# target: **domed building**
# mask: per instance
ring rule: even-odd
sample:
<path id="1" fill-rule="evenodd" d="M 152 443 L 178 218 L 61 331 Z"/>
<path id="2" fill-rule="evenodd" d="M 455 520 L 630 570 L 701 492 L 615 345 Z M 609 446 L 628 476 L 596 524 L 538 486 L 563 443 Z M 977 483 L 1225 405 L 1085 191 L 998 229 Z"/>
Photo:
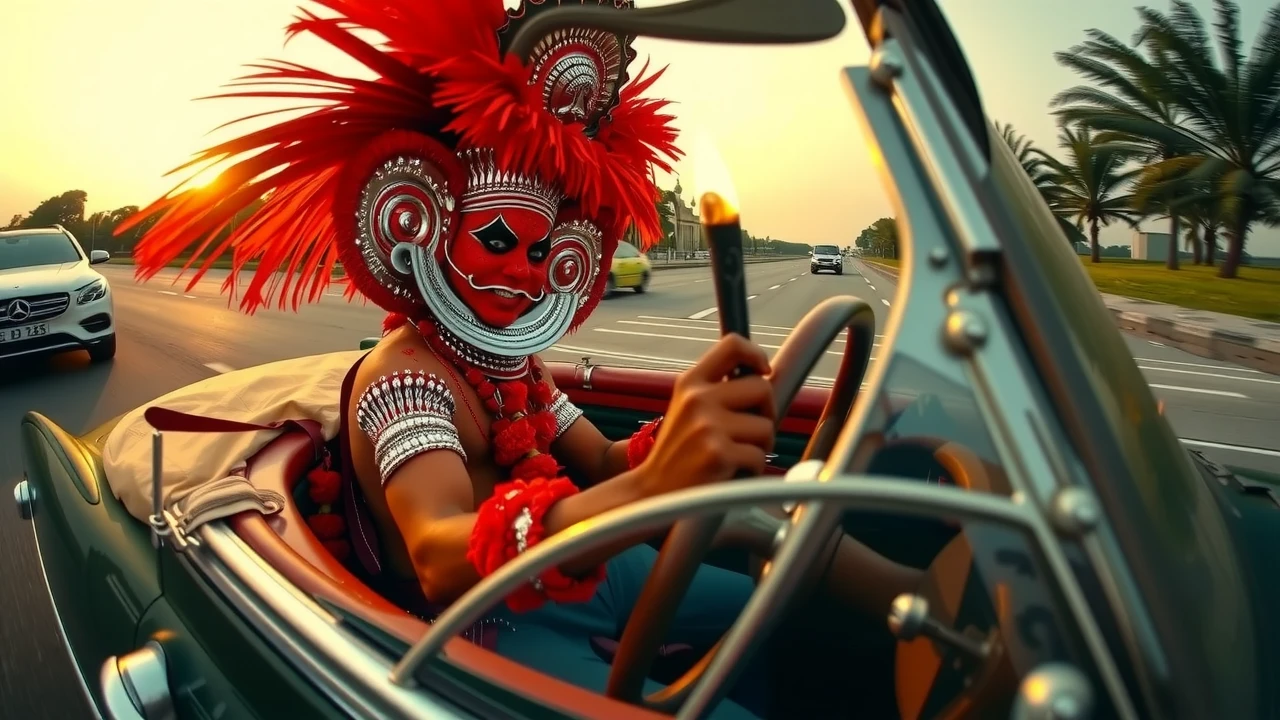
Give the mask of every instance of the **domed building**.
<path id="1" fill-rule="evenodd" d="M 683 196 L 683 188 L 678 179 L 673 191 L 664 191 L 665 203 L 670 209 L 674 232 L 662 245 L 652 250 L 659 251 L 670 249 L 677 256 L 689 254 L 706 249 L 699 218 L 692 200 L 686 202 Z M 624 239 L 638 246 L 638 239 L 635 227 L 630 227 Z"/>

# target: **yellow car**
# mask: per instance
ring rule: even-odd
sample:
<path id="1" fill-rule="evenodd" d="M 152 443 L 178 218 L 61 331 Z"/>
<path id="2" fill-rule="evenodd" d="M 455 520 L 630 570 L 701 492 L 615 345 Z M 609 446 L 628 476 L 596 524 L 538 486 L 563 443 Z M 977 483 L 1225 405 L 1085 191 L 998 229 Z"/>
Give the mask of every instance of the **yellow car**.
<path id="1" fill-rule="evenodd" d="M 638 293 L 646 292 L 651 276 L 651 263 L 648 257 L 628 242 L 620 241 L 613 258 L 606 288 L 606 294 L 611 294 L 617 290 L 625 288 L 632 288 Z"/>

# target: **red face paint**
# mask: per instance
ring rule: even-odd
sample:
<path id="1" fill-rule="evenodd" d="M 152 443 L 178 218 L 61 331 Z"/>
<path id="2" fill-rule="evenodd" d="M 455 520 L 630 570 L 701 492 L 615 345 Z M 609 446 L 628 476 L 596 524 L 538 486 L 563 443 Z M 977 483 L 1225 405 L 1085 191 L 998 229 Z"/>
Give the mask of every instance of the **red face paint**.
<path id="1" fill-rule="evenodd" d="M 446 275 L 454 291 L 482 322 L 494 327 L 509 327 L 547 293 L 547 260 L 550 250 L 550 237 L 553 221 L 541 212 L 517 204 L 462 210 L 458 230 L 450 242 L 442 245 L 440 261 L 448 268 Z"/>

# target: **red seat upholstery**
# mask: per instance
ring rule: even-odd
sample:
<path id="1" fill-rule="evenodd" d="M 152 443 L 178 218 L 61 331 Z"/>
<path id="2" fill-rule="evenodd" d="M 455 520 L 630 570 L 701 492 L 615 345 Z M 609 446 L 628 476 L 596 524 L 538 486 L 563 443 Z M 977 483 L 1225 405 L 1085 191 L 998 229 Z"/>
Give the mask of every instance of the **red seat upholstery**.
<path id="1" fill-rule="evenodd" d="M 412 643 L 427 630 L 427 624 L 378 595 L 332 556 L 312 533 L 298 509 L 290 501 L 280 513 L 269 518 L 250 511 L 230 518 L 229 525 L 239 538 L 291 583 L 314 597 L 321 598 L 369 621 L 406 642 Z M 463 639 L 453 639 L 447 647 L 449 659 L 467 671 L 507 687 L 539 703 L 572 716 L 626 720 L 651 720 L 667 716 L 614 701 L 542 674 L 501 657 Z M 248 464 L 248 475 L 257 486 L 274 490 L 292 499 L 294 488 L 313 462 L 313 450 L 309 437 L 300 433 L 285 434 L 262 449 Z"/>

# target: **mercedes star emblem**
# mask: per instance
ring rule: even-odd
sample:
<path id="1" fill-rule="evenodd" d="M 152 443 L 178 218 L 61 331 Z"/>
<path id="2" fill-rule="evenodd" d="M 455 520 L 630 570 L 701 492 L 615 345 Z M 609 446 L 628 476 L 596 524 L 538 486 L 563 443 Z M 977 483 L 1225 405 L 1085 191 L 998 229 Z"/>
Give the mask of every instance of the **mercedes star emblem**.
<path id="1" fill-rule="evenodd" d="M 16 299 L 9 303 L 7 310 L 7 319 L 11 321 L 22 321 L 31 316 L 31 306 L 28 301 L 21 299 Z"/>

